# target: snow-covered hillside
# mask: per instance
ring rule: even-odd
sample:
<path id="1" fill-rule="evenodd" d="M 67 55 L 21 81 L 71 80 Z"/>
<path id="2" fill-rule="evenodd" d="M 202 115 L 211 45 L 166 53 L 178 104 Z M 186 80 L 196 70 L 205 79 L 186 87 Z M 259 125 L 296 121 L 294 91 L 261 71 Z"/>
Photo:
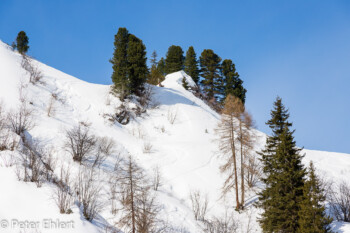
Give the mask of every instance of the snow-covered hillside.
<path id="1" fill-rule="evenodd" d="M 202 232 L 199 224 L 193 216 L 189 194 L 196 190 L 209 196 L 208 216 L 222 216 L 226 210 L 234 212 L 239 223 L 238 232 L 260 232 L 256 219 L 259 212 L 252 204 L 257 198 L 252 190 L 247 192 L 247 211 L 240 213 L 233 211 L 233 194 L 221 199 L 221 189 L 224 179 L 218 170 L 222 162 L 218 157 L 218 147 L 214 130 L 221 117 L 202 101 L 182 87 L 182 80 L 184 76 L 190 85 L 195 85 L 190 77 L 182 71 L 167 75 L 161 87 L 154 87 L 154 98 L 158 105 L 125 125 L 110 122 L 105 115 L 113 112 L 122 103 L 110 93 L 110 86 L 88 83 L 66 74 L 39 62 L 34 61 L 43 75 L 42 83 L 35 85 L 28 82 L 29 76 L 21 66 L 21 55 L 12 51 L 5 43 L 0 42 L 0 98 L 7 111 L 16 110 L 20 104 L 19 97 L 20 86 L 27 101 L 34 110 L 35 120 L 35 127 L 29 131 L 30 136 L 42 142 L 47 148 L 51 148 L 58 165 L 56 169 L 58 174 L 60 165 L 71 166 L 73 171 L 78 169 L 78 165 L 64 149 L 65 131 L 83 122 L 89 122 L 93 135 L 112 137 L 117 143 L 118 151 L 122 151 L 121 156 L 132 155 L 140 166 L 152 177 L 154 168 L 158 166 L 163 177 L 163 185 L 157 192 L 157 200 L 162 206 L 160 217 L 171 225 L 173 232 Z M 15 158 L 19 155 L 16 151 L 0 151 L 0 158 L 0 232 L 19 232 L 19 221 L 29 221 L 38 222 L 39 232 L 106 232 L 106 226 L 115 224 L 119 219 L 110 213 L 107 182 L 101 179 L 101 183 L 105 192 L 102 197 L 106 203 L 98 218 L 91 223 L 86 221 L 76 205 L 72 206 L 72 214 L 60 214 L 53 196 L 54 184 L 45 183 L 38 189 L 34 183 L 18 181 L 15 166 L 6 166 L 11 164 L 10 158 Z M 304 150 L 306 165 L 311 159 L 321 175 L 337 182 L 350 176 L 350 155 L 337 153 Z M 67 225 L 60 229 L 53 226 L 45 228 L 44 219 L 52 219 L 52 221 L 73 222 L 73 226 Z M 257 150 L 264 146 L 266 135 L 256 130 L 257 140 Z M 350 226 L 343 223 L 334 223 L 333 227 L 339 232 L 350 232 Z M 107 170 L 112 167 L 116 157 L 112 156 L 100 167 Z M 28 227 L 25 232 L 38 232 Z M 50 104 L 53 109 L 49 117 L 48 112 Z M 54 94 L 57 100 L 51 100 Z M 6 228 L 6 223 L 11 224 Z"/>

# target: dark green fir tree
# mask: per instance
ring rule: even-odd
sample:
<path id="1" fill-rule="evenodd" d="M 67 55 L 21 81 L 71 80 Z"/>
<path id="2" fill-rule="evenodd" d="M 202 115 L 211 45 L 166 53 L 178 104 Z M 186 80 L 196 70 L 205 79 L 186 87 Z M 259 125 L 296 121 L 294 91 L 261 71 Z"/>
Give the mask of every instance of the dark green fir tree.
<path id="1" fill-rule="evenodd" d="M 245 102 L 246 94 L 246 90 L 243 86 L 243 81 L 239 78 L 239 74 L 236 70 L 235 64 L 229 59 L 225 59 L 222 63 L 222 74 L 224 78 L 223 84 L 224 86 L 220 88 L 221 93 L 223 100 L 230 94 L 238 98 L 242 101 L 243 105 Z"/>
<path id="2" fill-rule="evenodd" d="M 169 47 L 166 57 L 165 62 L 165 70 L 166 74 L 167 74 L 183 70 L 184 66 L 184 59 L 182 47 L 173 45 Z"/>
<path id="3" fill-rule="evenodd" d="M 201 75 L 203 79 L 201 83 L 203 86 L 204 91 L 208 99 L 210 100 L 217 96 L 214 96 L 219 93 L 218 87 L 222 86 L 222 77 L 220 74 L 221 64 L 220 66 L 221 58 L 216 54 L 215 54 L 213 50 L 209 49 L 205 49 L 201 54 L 200 59 Z"/>
<path id="4" fill-rule="evenodd" d="M 197 85 L 199 81 L 199 76 L 198 61 L 196 57 L 196 54 L 194 50 L 193 46 L 190 46 L 186 53 L 186 55 L 184 65 L 184 70 L 188 75 L 192 77 L 193 80 Z"/>
<path id="5" fill-rule="evenodd" d="M 141 39 L 137 38 L 134 34 L 130 34 L 128 40 L 127 53 L 128 73 L 128 77 L 130 81 L 130 93 L 140 96 L 144 89 L 144 85 L 147 79 L 148 73 L 148 68 L 146 63 L 147 61 L 146 52 L 146 48 Z"/>
<path id="6" fill-rule="evenodd" d="M 325 195 L 325 191 L 322 187 L 321 183 L 319 179 L 315 173 L 315 169 L 313 164 L 311 161 L 310 163 L 308 175 L 308 179 L 305 183 L 303 193 L 303 200 L 301 203 L 301 208 L 299 212 L 299 230 L 298 232 L 302 233 L 306 232 L 319 233 L 327 233 L 332 232 L 330 226 L 332 219 L 326 215 L 325 210 L 324 203 L 326 199 Z"/>
<path id="7" fill-rule="evenodd" d="M 127 54 L 129 34 L 128 30 L 125 28 L 119 28 L 117 33 L 115 36 L 113 57 L 110 61 L 113 65 L 113 69 L 112 80 L 114 84 L 113 87 L 113 91 L 118 94 L 120 99 L 123 100 L 130 94 L 130 80 L 128 74 L 128 67 L 129 65 L 127 59 Z"/>
<path id="8" fill-rule="evenodd" d="M 29 43 L 29 39 L 24 31 L 20 31 L 17 36 L 16 41 L 16 45 L 17 49 L 20 54 L 26 54 L 29 48 L 28 43 Z"/>
<path id="9" fill-rule="evenodd" d="M 267 138 L 265 149 L 260 154 L 263 167 L 264 176 L 262 180 L 266 187 L 259 193 L 259 200 L 258 205 L 263 211 L 259 220 L 263 232 L 286 232 L 291 233 L 298 232 L 299 224 L 299 212 L 301 208 L 300 204 L 303 199 L 303 190 L 306 172 L 302 162 L 303 157 L 300 153 L 300 149 L 296 147 L 296 143 L 293 136 L 294 131 L 290 129 L 293 125 L 288 121 L 289 115 L 288 111 L 284 106 L 281 99 L 278 96 L 274 104 L 274 108 L 271 112 L 271 119 L 266 123 L 272 129 L 272 136 Z"/>

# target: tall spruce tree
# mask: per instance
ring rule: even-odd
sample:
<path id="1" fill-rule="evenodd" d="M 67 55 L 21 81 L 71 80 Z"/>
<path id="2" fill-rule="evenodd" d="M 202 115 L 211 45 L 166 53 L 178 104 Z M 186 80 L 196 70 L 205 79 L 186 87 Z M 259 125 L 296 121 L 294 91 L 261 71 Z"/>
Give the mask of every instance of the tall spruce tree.
<path id="1" fill-rule="evenodd" d="M 299 219 L 300 204 L 303 199 L 303 190 L 306 172 L 301 162 L 303 157 L 300 153 L 300 149 L 297 148 L 293 135 L 294 131 L 290 130 L 292 123 L 288 122 L 289 114 L 282 103 L 282 99 L 278 97 L 274 104 L 274 108 L 271 112 L 271 119 L 266 123 L 272 129 L 272 136 L 267 138 L 265 149 L 260 152 L 264 175 L 263 181 L 266 188 L 259 193 L 259 201 L 258 206 L 264 210 L 259 221 L 264 232 L 297 232 L 299 227 L 298 221 Z"/>
<path id="2" fill-rule="evenodd" d="M 230 94 L 231 94 L 238 98 L 242 101 L 243 105 L 245 102 L 246 94 L 246 90 L 243 86 L 243 81 L 239 78 L 239 74 L 236 70 L 235 64 L 229 59 L 225 59 L 222 63 L 222 73 L 224 77 L 223 86 L 224 84 L 224 86 L 220 88 L 222 97 L 224 99 Z"/>
<path id="3" fill-rule="evenodd" d="M 168 50 L 165 61 L 165 70 L 166 74 L 167 74 L 183 70 L 184 60 L 183 51 L 181 47 L 173 45 L 169 47 Z"/>
<path id="4" fill-rule="evenodd" d="M 113 89 L 114 92 L 119 94 L 120 99 L 123 100 L 130 94 L 130 81 L 128 73 L 128 67 L 129 65 L 127 59 L 127 52 L 129 36 L 129 31 L 125 28 L 119 28 L 117 33 L 115 36 L 113 57 L 110 61 L 113 65 L 113 69 L 112 80 L 114 84 Z"/>
<path id="5" fill-rule="evenodd" d="M 190 76 L 191 76 L 195 83 L 198 84 L 199 78 L 198 60 L 197 60 L 195 51 L 193 47 L 194 46 L 190 46 L 186 53 L 186 55 L 184 65 L 184 71 Z"/>
<path id="6" fill-rule="evenodd" d="M 29 48 L 28 43 L 29 43 L 29 39 L 24 31 L 20 31 L 17 36 L 16 41 L 16 45 L 17 49 L 20 54 L 26 54 L 26 52 L 27 52 Z"/>
<path id="7" fill-rule="evenodd" d="M 128 40 L 127 54 L 128 72 L 128 76 L 130 80 L 130 93 L 135 94 L 139 96 L 141 95 L 144 89 L 144 85 L 146 81 L 148 74 L 148 68 L 146 63 L 147 59 L 146 54 L 146 48 L 142 41 L 134 35 L 130 33 Z"/>
<path id="8" fill-rule="evenodd" d="M 215 54 L 213 50 L 209 49 L 205 49 L 201 54 L 200 58 L 201 76 L 203 77 L 202 84 L 205 92 L 208 98 L 209 99 L 213 99 L 218 92 L 218 86 L 222 86 L 221 76 L 220 74 L 221 64 L 220 66 L 221 58 L 216 54 Z"/>
<path id="9" fill-rule="evenodd" d="M 319 179 L 315 173 L 315 169 L 312 162 L 310 162 L 309 170 L 308 175 L 308 179 L 305 183 L 303 193 L 304 197 L 301 203 L 301 208 L 299 212 L 299 228 L 298 232 L 303 233 L 305 232 L 322 233 L 332 232 L 330 228 L 330 224 L 332 221 L 332 219 L 326 215 L 325 210 L 324 203 L 326 199 L 324 192 L 326 191 L 322 187 Z"/>

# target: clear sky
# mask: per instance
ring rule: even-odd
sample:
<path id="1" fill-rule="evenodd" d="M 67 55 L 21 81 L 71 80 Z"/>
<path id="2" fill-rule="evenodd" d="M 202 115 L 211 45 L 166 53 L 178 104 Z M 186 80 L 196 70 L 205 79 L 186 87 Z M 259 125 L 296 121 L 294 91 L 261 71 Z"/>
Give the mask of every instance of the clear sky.
<path id="1" fill-rule="evenodd" d="M 146 1 L 136 0 L 55 0 L 24 0 L 20 1 L 0 0 L 0 39 L 11 44 L 20 30 L 26 31 L 30 41 L 30 55 L 47 64 L 86 81 L 105 84 L 111 84 L 111 64 L 107 61 L 112 57 L 114 35 L 120 27 L 124 27 L 144 41 L 149 56 L 154 49 L 163 57 L 171 44 L 179 45 L 186 51 L 189 46 L 193 45 L 198 55 L 205 49 L 212 49 L 224 59 L 228 58 L 234 61 L 248 91 L 246 105 L 255 118 L 258 128 L 264 132 L 271 133 L 265 123 L 269 118 L 269 113 L 276 95 L 281 96 L 285 104 L 290 110 L 298 146 L 313 149 L 350 153 L 350 1 L 312 0 L 239 1 L 171 0 Z"/>

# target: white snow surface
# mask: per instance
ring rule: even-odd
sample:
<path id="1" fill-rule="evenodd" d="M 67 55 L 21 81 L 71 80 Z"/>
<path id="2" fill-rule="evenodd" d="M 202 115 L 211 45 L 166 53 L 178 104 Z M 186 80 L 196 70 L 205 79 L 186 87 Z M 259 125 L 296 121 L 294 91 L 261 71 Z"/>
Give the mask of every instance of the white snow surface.
<path id="1" fill-rule="evenodd" d="M 220 195 L 224 178 L 218 170 L 222 162 L 218 157 L 218 148 L 215 130 L 221 117 L 202 101 L 182 87 L 182 80 L 184 76 L 191 87 L 197 84 L 186 73 L 181 71 L 167 75 L 161 87 L 154 87 L 155 99 L 159 104 L 157 108 L 147 110 L 145 114 L 132 120 L 128 125 L 112 124 L 103 116 L 107 113 L 113 113 L 120 104 L 119 100 L 110 93 L 110 86 L 88 83 L 34 60 L 36 64 L 43 74 L 43 84 L 30 85 L 28 75 L 21 66 L 21 57 L 17 52 L 13 52 L 6 44 L 0 41 L 0 99 L 8 111 L 19 107 L 19 83 L 26 83 L 25 94 L 35 112 L 35 127 L 29 132 L 32 137 L 40 140 L 48 147 L 52 147 L 59 164 L 65 164 L 77 169 L 78 165 L 74 163 L 70 155 L 62 148 L 65 137 L 65 130 L 77 125 L 81 120 L 91 123 L 91 131 L 97 136 L 108 136 L 114 138 L 120 149 L 132 154 L 138 163 L 151 178 L 154 166 L 159 166 L 162 172 L 164 185 L 157 192 L 157 200 L 163 206 L 159 216 L 170 223 L 175 232 L 201 232 L 201 225 L 194 218 L 189 197 L 191 191 L 198 190 L 208 195 L 209 201 L 208 216 L 222 216 L 227 209 L 234 212 L 240 225 L 238 232 L 247 232 L 247 227 L 251 228 L 251 232 L 262 232 L 256 220 L 260 211 L 251 204 L 257 199 L 253 190 L 247 192 L 247 211 L 240 213 L 233 211 L 234 197 L 233 193 L 224 198 Z M 12 153 L 15 157 L 18 152 L 0 151 L 0 232 L 70 232 L 79 233 L 106 232 L 105 226 L 117 222 L 117 217 L 110 214 L 108 203 L 96 220 L 91 223 L 86 221 L 76 205 L 72 206 L 73 214 L 60 214 L 53 198 L 54 184 L 45 183 L 38 189 L 34 183 L 18 181 L 15 172 L 15 166 L 7 166 L 7 161 Z M 312 160 L 319 174 L 338 183 L 350 177 L 350 155 L 339 153 L 305 150 L 305 164 Z M 73 227 L 58 228 L 51 224 L 48 228 L 43 222 L 48 220 L 66 222 L 74 222 Z M 49 117 L 46 112 L 53 92 L 62 100 L 54 103 L 54 114 Z M 340 222 L 333 222 L 333 229 L 339 232 L 350 232 L 350 225 Z M 260 131 L 254 130 L 258 137 L 256 150 L 264 147 L 266 135 Z M 20 228 L 19 221 L 30 221 L 37 224 L 34 228 Z M 102 167 L 107 168 L 113 166 L 113 158 L 109 158 Z M 144 145 L 150 143 L 152 146 L 151 153 L 144 153 Z M 177 117 L 172 124 L 169 120 L 169 115 Z M 9 227 L 4 228 L 4 223 L 9 223 Z"/>

